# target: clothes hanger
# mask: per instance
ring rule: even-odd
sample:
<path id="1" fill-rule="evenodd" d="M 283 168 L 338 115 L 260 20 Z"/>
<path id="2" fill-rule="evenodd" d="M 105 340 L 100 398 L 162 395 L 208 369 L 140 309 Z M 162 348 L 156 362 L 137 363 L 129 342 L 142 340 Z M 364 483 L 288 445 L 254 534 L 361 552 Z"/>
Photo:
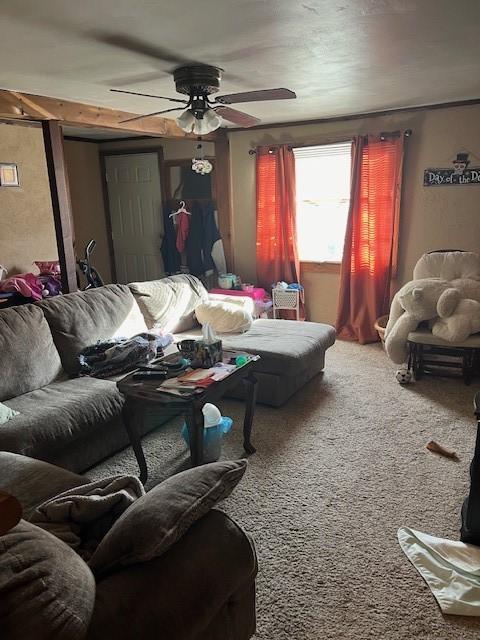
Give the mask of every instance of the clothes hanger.
<path id="1" fill-rule="evenodd" d="M 169 215 L 170 218 L 174 217 L 179 214 L 182 213 L 184 213 L 188 215 L 192 215 L 186 208 L 185 201 L 182 200 L 180 203 L 180 206 L 178 210 L 173 212 Z"/>

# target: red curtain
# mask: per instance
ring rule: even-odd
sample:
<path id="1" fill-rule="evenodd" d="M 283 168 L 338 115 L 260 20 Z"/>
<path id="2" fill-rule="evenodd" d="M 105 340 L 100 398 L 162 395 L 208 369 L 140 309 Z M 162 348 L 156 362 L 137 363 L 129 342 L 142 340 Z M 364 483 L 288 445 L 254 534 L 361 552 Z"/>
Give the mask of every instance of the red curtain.
<path id="1" fill-rule="evenodd" d="M 269 290 L 272 284 L 278 281 L 299 282 L 300 273 L 296 239 L 295 202 L 295 164 L 293 151 L 287 145 L 276 147 L 258 147 L 256 155 L 256 201 L 257 223 L 256 249 L 257 279 L 259 285 Z"/>
<path id="2" fill-rule="evenodd" d="M 342 264 L 339 303 L 336 326 L 338 338 L 358 341 L 362 344 L 377 341 L 378 336 L 373 326 L 376 318 L 389 312 L 391 279 L 396 275 L 397 261 L 399 217 L 404 142 L 402 134 L 381 139 L 377 136 L 358 137 L 353 141 L 352 156 L 351 197 Z"/>

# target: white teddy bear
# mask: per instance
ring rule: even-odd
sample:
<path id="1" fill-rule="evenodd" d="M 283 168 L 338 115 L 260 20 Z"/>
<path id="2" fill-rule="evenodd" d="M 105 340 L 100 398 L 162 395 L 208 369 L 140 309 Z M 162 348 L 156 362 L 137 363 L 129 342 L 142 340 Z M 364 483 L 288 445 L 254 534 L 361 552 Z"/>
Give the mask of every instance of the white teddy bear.
<path id="1" fill-rule="evenodd" d="M 449 281 L 438 278 L 423 278 L 418 280 L 413 280 L 404 285 L 397 293 L 393 299 L 385 335 L 385 347 L 388 355 L 393 362 L 400 364 L 404 363 L 407 357 L 407 344 L 408 334 L 416 329 L 421 322 L 437 318 L 439 314 L 437 308 L 441 299 L 443 300 L 443 305 L 450 306 L 451 314 L 462 298 L 480 301 L 480 282 L 468 278 Z M 448 297 L 442 299 L 442 295 L 448 291 Z"/>
<path id="2" fill-rule="evenodd" d="M 480 331 L 480 303 L 476 300 L 465 298 L 459 300 L 457 289 L 448 289 L 440 296 L 437 307 L 437 311 L 439 319 L 435 321 L 432 327 L 432 334 L 441 339 L 454 343 L 459 343 L 464 342 L 470 335 Z"/>

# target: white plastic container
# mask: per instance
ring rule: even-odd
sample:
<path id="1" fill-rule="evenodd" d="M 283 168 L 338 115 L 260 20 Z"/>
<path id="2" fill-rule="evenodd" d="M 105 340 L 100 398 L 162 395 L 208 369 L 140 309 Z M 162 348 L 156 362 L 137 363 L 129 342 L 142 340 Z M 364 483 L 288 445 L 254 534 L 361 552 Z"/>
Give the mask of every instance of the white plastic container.
<path id="1" fill-rule="evenodd" d="M 222 436 L 221 421 L 222 417 L 218 407 L 210 403 L 206 403 L 202 408 L 202 412 L 204 416 L 204 461 L 205 463 L 217 461 L 220 457 L 221 453 L 221 446 Z"/>

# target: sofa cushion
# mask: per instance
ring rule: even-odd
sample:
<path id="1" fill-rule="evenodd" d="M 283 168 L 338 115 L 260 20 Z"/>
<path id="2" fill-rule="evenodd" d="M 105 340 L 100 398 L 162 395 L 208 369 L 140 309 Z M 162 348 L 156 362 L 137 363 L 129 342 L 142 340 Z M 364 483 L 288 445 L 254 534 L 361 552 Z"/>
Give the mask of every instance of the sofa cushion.
<path id="1" fill-rule="evenodd" d="M 79 372 L 78 354 L 86 347 L 113 337 L 131 337 L 136 334 L 147 331 L 145 322 L 138 306 L 127 285 L 107 285 L 96 289 L 64 295 L 36 303 L 43 311 L 49 325 L 64 368 L 69 374 L 74 375 Z"/>
<path id="2" fill-rule="evenodd" d="M 25 521 L 21 522 L 0 538 L 0 626 L 3 640 L 19 640 L 29 638 L 40 640 L 81 640 L 86 637 L 95 602 L 95 580 L 88 566 L 72 549 L 49 533 Z"/>
<path id="3" fill-rule="evenodd" d="M 0 401 L 20 395 L 49 384 L 58 377 L 61 372 L 61 364 L 59 355 L 52 338 L 52 333 L 41 309 L 34 305 L 29 304 L 11 308 L 0 311 Z"/>
<path id="4" fill-rule="evenodd" d="M 260 355 L 261 359 L 256 365 L 256 371 L 284 376 L 296 376 L 308 369 L 317 372 L 323 368 L 325 350 L 334 344 L 336 335 L 334 327 L 326 324 L 288 320 L 274 320 L 260 319 L 254 321 L 250 330 L 242 334 L 221 334 L 223 350 L 231 349 Z M 175 335 L 178 340 L 190 337 L 198 337 L 201 333 L 200 329 Z M 322 366 L 318 368 L 319 361 Z"/>
<path id="5" fill-rule="evenodd" d="M 55 460 L 59 457 L 58 452 L 64 448 L 66 440 L 70 445 L 77 439 L 84 439 L 94 432 L 100 429 L 115 416 L 120 414 L 124 401 L 114 382 L 87 377 L 55 382 L 42 388 L 6 401 L 6 404 L 21 414 L 0 427 L 0 449 L 17 453 L 48 461 Z"/>
<path id="6" fill-rule="evenodd" d="M 22 506 L 24 519 L 28 520 L 36 507 L 46 500 L 76 486 L 80 486 L 89 482 L 89 479 L 48 463 L 25 456 L 6 451 L 0 451 L 0 489 L 15 496 Z"/>
<path id="7" fill-rule="evenodd" d="M 191 525 L 207 513 L 219 501 L 227 497 L 243 476 L 247 465 L 247 460 L 217 462 L 193 468 L 168 478 L 136 501 L 128 510 L 123 513 L 100 543 L 89 562 L 90 566 L 96 575 L 102 575 L 120 567 L 147 561 L 161 555 L 184 535 Z"/>
<path id="8" fill-rule="evenodd" d="M 227 302 L 219 301 L 211 301 L 201 304 L 195 308 L 195 314 L 198 321 L 201 325 L 209 324 L 215 332 L 222 333 L 241 333 L 246 331 L 251 328 L 253 320 L 252 314 L 238 305 Z"/>
<path id="9" fill-rule="evenodd" d="M 192 275 L 181 274 L 154 281 L 130 283 L 130 289 L 134 295 L 144 316 L 148 328 L 153 331 L 178 332 L 187 330 L 196 325 L 194 310 L 200 303 L 208 301 L 208 293 L 199 279 Z"/>

